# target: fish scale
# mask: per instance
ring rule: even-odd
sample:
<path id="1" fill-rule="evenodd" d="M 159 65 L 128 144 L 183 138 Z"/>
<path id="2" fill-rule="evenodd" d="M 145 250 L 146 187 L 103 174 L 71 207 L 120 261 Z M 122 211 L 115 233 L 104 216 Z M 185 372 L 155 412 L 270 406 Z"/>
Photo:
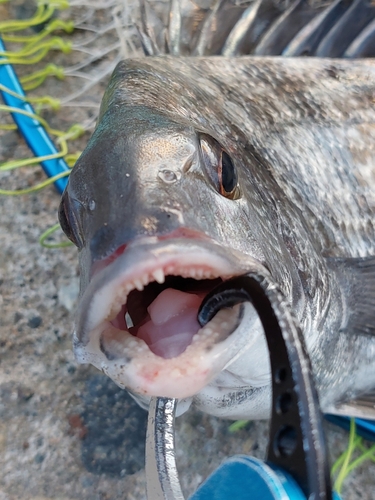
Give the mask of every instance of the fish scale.
<path id="1" fill-rule="evenodd" d="M 369 208 L 374 202 L 374 194 L 366 189 L 361 193 L 359 178 L 361 166 L 359 162 L 354 165 L 358 167 L 358 172 L 353 172 L 353 162 L 348 162 L 347 151 L 343 147 L 337 148 L 336 153 L 338 157 L 335 162 L 331 156 L 327 162 L 327 149 L 332 154 L 332 148 L 326 146 L 327 142 L 336 135 L 336 140 L 341 131 L 333 132 L 324 130 L 324 140 L 323 144 L 313 136 L 313 141 L 318 146 L 315 150 L 311 148 L 308 152 L 308 158 L 303 144 L 311 143 L 312 130 L 301 132 L 298 145 L 294 139 L 293 129 L 287 136 L 284 131 L 283 141 L 278 141 L 277 147 L 279 154 L 272 154 L 272 160 L 282 165 L 283 169 L 279 171 L 278 182 L 287 193 L 297 198 L 302 207 L 306 205 L 310 209 L 308 215 L 312 225 L 318 229 L 316 241 L 321 243 L 318 249 L 326 256 L 364 257 L 374 253 L 375 234 L 372 225 L 367 226 L 367 221 L 372 222 L 373 218 L 373 211 Z M 292 171 L 286 157 L 286 150 L 292 155 L 299 157 L 298 171 Z M 329 171 L 330 164 L 336 167 Z M 344 137 L 340 144 L 345 144 Z M 349 192 L 348 185 L 353 186 Z M 324 231 L 323 235 L 318 234 Z"/>

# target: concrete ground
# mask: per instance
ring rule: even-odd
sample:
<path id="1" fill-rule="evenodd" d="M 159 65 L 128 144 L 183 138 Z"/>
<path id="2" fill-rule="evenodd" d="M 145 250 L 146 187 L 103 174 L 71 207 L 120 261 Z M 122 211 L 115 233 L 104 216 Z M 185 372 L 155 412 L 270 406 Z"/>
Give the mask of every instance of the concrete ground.
<path id="1" fill-rule="evenodd" d="M 76 365 L 71 345 L 72 320 L 78 289 L 77 251 L 73 248 L 50 250 L 39 246 L 38 238 L 44 230 L 55 223 L 59 197 L 51 187 L 36 194 L 13 197 L 0 196 L 0 469 L 0 500 L 145 500 L 144 450 L 146 415 L 127 395 L 93 367 Z M 193 492 L 202 480 L 228 456 L 239 452 L 264 457 L 267 444 L 267 423 L 251 421 L 245 429 L 230 435 L 227 422 L 191 410 L 177 420 L 177 456 L 183 489 L 186 494 Z M 367 462 L 348 477 L 343 493 L 343 500 L 375 500 L 375 464 Z M 11 131 L 0 134 L 0 161 L 31 156 L 28 148 L 16 132 Z M 45 176 L 37 169 L 1 174 L 0 183 L 2 188 L 21 188 L 43 180 Z M 327 424 L 327 438 L 332 462 L 347 447 L 347 433 Z M 59 114 L 62 123 L 70 124 L 71 108 Z M 81 150 L 87 140 L 87 135 L 77 146 Z"/>

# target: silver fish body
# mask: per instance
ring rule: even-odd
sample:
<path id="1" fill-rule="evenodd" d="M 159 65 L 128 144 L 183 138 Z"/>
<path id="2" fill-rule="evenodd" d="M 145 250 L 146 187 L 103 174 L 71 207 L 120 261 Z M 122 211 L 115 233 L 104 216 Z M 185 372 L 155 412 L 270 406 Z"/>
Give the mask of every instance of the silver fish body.
<path id="1" fill-rule="evenodd" d="M 193 400 L 198 408 L 215 415 L 232 418 L 267 418 L 270 404 L 270 376 L 267 349 L 257 316 L 249 304 L 241 315 L 238 309 L 228 312 L 207 330 L 199 331 L 182 353 L 155 355 L 144 341 L 118 327 L 117 318 L 130 310 L 133 322 L 141 324 L 148 307 L 162 290 L 169 289 L 209 291 L 211 283 L 244 273 L 255 266 L 268 272 L 283 292 L 303 330 L 323 410 L 335 412 L 341 404 L 375 388 L 374 287 L 375 224 L 375 62 L 371 60 L 286 59 L 282 58 L 187 58 L 159 57 L 124 61 L 116 68 L 103 100 L 98 125 L 88 145 L 73 170 L 61 204 L 60 219 L 65 230 L 80 248 L 81 296 L 74 337 L 75 352 L 79 362 L 91 362 L 132 393 L 144 405 L 151 395 L 181 398 L 181 412 Z"/>

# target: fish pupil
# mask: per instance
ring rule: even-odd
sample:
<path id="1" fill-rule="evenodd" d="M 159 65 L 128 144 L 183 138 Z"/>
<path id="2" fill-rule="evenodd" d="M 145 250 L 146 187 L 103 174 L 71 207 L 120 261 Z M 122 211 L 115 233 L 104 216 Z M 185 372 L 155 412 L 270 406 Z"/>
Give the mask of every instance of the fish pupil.
<path id="1" fill-rule="evenodd" d="M 221 180 L 223 189 L 227 193 L 231 193 L 235 188 L 237 184 L 237 180 L 235 170 L 231 159 L 227 153 L 224 150 L 222 153 L 222 178 Z"/>

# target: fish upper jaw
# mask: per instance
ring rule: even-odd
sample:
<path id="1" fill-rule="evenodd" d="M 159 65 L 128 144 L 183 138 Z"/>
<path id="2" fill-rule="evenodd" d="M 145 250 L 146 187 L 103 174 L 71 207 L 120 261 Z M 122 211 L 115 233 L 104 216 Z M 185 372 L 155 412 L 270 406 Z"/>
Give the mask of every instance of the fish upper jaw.
<path id="1" fill-rule="evenodd" d="M 187 332 L 181 331 L 182 345 L 169 333 L 165 339 L 165 348 L 162 340 L 156 339 L 156 348 L 153 344 L 155 339 L 137 336 L 147 321 L 143 317 L 134 328 L 125 323 L 124 316 L 131 301 L 140 303 L 134 314 L 139 316 L 139 309 L 146 310 L 150 305 L 150 289 L 157 297 L 151 304 L 158 314 L 164 315 L 164 301 L 170 299 L 157 299 L 162 293 L 169 294 L 175 283 L 180 290 L 186 282 L 190 286 L 214 287 L 219 279 L 224 280 L 255 268 L 259 270 L 260 264 L 253 258 L 233 250 L 223 247 L 211 240 L 174 239 L 159 241 L 155 238 L 132 242 L 121 255 L 107 267 L 94 276 L 81 299 L 74 335 L 74 349 L 77 360 L 81 363 L 91 363 L 112 378 L 120 386 L 126 388 L 139 395 L 187 398 L 199 392 L 247 346 L 248 340 L 239 326 L 242 318 L 242 306 L 220 311 L 213 320 L 204 327 Z M 176 290 L 176 294 L 182 293 L 182 301 L 190 294 Z M 200 305 L 195 303 L 192 310 L 194 315 Z M 202 289 L 197 294 L 203 300 Z M 161 331 L 168 322 L 161 324 Z M 167 316 L 170 305 L 166 304 Z M 187 341 L 185 333 L 190 336 Z"/>

